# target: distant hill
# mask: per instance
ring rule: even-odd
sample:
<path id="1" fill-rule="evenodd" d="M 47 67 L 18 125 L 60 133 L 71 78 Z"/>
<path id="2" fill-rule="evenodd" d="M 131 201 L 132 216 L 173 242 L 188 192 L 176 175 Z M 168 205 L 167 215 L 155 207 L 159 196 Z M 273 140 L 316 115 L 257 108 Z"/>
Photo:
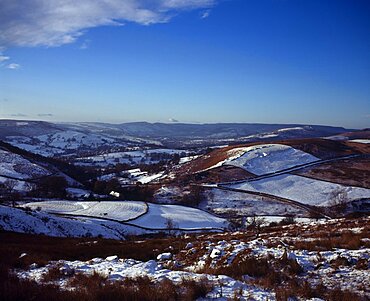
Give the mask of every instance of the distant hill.
<path id="1" fill-rule="evenodd" d="M 40 121 L 0 120 L 0 139 L 32 152 L 48 156 L 69 154 L 84 150 L 88 151 L 111 148 L 116 148 L 139 145 L 159 145 L 167 147 L 187 148 L 192 147 L 232 144 L 257 141 L 336 136 L 352 130 L 339 127 L 316 125 L 284 124 L 227 123 L 201 124 L 135 122 L 118 124 L 84 122 L 70 123 L 55 123 Z"/>

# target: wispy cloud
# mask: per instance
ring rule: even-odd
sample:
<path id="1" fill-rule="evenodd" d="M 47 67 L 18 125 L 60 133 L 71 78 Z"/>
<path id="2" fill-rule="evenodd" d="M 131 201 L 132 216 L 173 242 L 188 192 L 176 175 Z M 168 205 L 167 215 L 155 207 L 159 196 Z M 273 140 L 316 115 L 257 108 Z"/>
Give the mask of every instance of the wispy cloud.
<path id="1" fill-rule="evenodd" d="M 21 66 L 19 64 L 15 63 L 10 63 L 12 64 L 8 64 L 6 67 L 6 68 L 15 70 L 20 68 Z"/>
<path id="2" fill-rule="evenodd" d="M 50 113 L 40 113 L 36 115 L 39 117 L 53 117 L 54 115 Z"/>
<path id="3" fill-rule="evenodd" d="M 28 115 L 21 113 L 12 113 L 14 114 L 10 114 L 7 116 L 16 117 L 27 117 Z"/>
<path id="4" fill-rule="evenodd" d="M 89 48 L 91 41 L 92 40 L 86 39 L 85 39 L 79 47 L 79 49 L 84 50 Z"/>
<path id="5" fill-rule="evenodd" d="M 8 56 L 0 55 L 0 62 L 3 62 L 10 59 L 10 57 Z"/>
<path id="6" fill-rule="evenodd" d="M 81 0 L 77 1 L 63 0 L 18 0 L 6 1 L 0 0 L 1 5 L 0 16 L 0 48 L 4 49 L 13 46 L 25 46 L 29 47 L 38 46 L 48 46 L 46 47 L 58 46 L 74 42 L 79 37 L 89 28 L 105 25 L 120 25 L 126 22 L 133 22 L 144 25 L 167 22 L 178 13 L 184 10 L 199 9 L 207 9 L 215 5 L 217 0 L 107 0 Z"/>

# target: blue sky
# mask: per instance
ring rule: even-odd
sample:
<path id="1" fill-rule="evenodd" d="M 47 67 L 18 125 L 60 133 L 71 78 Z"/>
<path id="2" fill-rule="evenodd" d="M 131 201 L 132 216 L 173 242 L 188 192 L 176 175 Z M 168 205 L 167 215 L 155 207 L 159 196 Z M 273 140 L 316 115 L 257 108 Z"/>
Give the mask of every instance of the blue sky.
<path id="1" fill-rule="evenodd" d="M 189 0 L 118 0 L 109 1 L 81 0 L 78 5 L 68 5 L 70 1 L 18 0 L 8 1 L 0 0 L 0 118 L 37 119 L 55 121 L 88 121 L 121 122 L 133 121 L 168 122 L 173 119 L 182 122 L 235 122 L 294 123 L 340 125 L 351 128 L 370 127 L 370 2 L 366 0 Z"/>

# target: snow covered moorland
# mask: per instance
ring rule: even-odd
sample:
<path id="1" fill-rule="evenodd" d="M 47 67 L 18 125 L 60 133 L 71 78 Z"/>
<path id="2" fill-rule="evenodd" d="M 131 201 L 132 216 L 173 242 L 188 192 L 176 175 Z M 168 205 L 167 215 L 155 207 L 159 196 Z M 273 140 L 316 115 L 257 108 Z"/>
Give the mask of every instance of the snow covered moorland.
<path id="1" fill-rule="evenodd" d="M 370 296 L 368 289 L 370 285 L 368 274 L 370 254 L 369 243 L 367 236 L 369 218 L 355 220 L 342 219 L 323 222 L 314 222 L 304 225 L 292 225 L 280 227 L 268 228 L 260 233 L 260 237 L 256 238 L 252 232 L 238 232 L 223 234 L 205 234 L 194 236 L 185 236 L 179 241 L 162 242 L 157 252 L 143 260 L 115 255 L 91 258 L 87 260 L 66 260 L 50 261 L 45 265 L 33 264 L 23 270 L 15 270 L 17 277 L 46 285 L 51 284 L 55 285 L 63 291 L 73 291 L 77 287 L 83 288 L 93 281 L 97 281 L 100 287 L 122 289 L 134 283 L 137 297 L 147 288 L 158 284 L 158 292 L 152 292 L 151 299 L 158 294 L 163 294 L 162 285 L 169 282 L 185 289 L 191 280 L 195 284 L 204 285 L 204 289 L 197 296 L 185 300 L 226 300 L 235 298 L 239 300 L 285 300 L 291 298 L 295 300 L 367 300 Z M 131 242 L 136 248 L 153 246 L 151 239 L 139 243 Z M 158 300 L 171 300 L 168 289 Z M 328 231 L 335 231 L 338 235 L 334 238 L 327 238 Z M 24 253 L 20 258 L 27 258 L 28 254 Z M 176 248 L 172 247 L 171 243 L 176 243 Z M 142 300 L 149 300 L 141 295 Z M 100 247 L 97 240 L 95 246 Z M 300 232 L 300 238 L 295 234 Z M 95 248 L 92 243 L 89 248 Z M 112 282 L 118 285 L 112 287 Z"/>

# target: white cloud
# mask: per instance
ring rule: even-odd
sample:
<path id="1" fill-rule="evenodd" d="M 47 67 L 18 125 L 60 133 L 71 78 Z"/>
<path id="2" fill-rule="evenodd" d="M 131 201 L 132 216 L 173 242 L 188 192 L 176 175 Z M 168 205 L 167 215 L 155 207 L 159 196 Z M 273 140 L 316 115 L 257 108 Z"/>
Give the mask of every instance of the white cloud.
<path id="1" fill-rule="evenodd" d="M 158 2 L 162 2 L 162 7 L 176 9 L 191 9 L 205 7 L 209 7 L 215 4 L 216 0 L 182 0 L 163 0 L 165 1 L 160 1 Z"/>
<path id="2" fill-rule="evenodd" d="M 6 56 L 0 55 L 0 62 L 2 62 L 10 59 L 10 57 Z"/>
<path id="3" fill-rule="evenodd" d="M 201 8 L 205 9 L 209 8 L 215 4 L 216 0 L 77 0 L 0 0 L 0 46 L 2 49 L 13 46 L 46 46 L 51 47 L 71 43 L 83 34 L 86 29 L 104 25 L 120 25 L 126 22 L 133 22 L 144 25 L 167 22 L 179 11 Z"/>
<path id="4" fill-rule="evenodd" d="M 8 64 L 6 67 L 6 68 L 16 70 L 14 69 L 19 69 L 20 67 L 20 65 L 16 63 L 10 63 L 12 64 Z"/>
<path id="5" fill-rule="evenodd" d="M 201 19 L 203 19 L 208 18 L 210 14 L 210 10 L 208 10 L 204 11 L 201 15 Z"/>

